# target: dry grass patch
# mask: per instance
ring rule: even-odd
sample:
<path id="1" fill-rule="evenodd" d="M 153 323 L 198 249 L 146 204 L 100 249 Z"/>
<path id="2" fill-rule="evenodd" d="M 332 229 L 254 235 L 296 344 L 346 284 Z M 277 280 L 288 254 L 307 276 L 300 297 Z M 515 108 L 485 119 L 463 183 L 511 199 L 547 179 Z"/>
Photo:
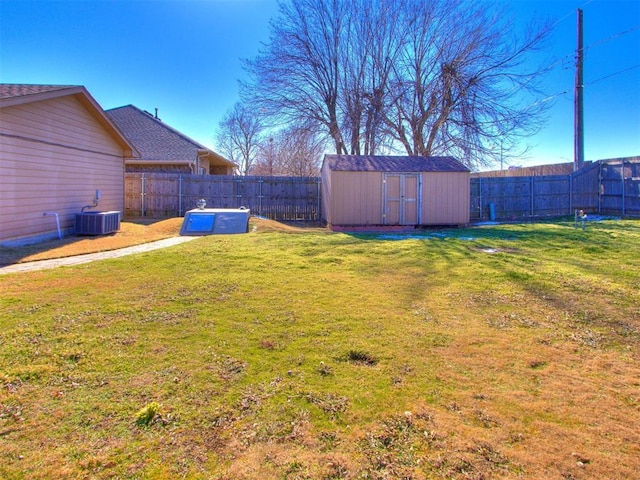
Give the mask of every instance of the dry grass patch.
<path id="1" fill-rule="evenodd" d="M 119 231 L 112 234 L 100 236 L 69 236 L 59 240 L 52 240 L 22 247 L 0 247 L 0 267 L 12 264 L 59 258 L 100 252 L 118 249 L 178 236 L 181 228 L 183 219 L 178 217 L 164 220 L 142 219 L 134 219 L 121 222 L 121 227 Z M 302 233 L 312 231 L 321 232 L 327 230 L 313 227 L 309 228 L 286 224 L 275 221 L 257 217 L 250 217 L 250 231 L 256 232 Z"/>
<path id="2" fill-rule="evenodd" d="M 4 265 L 80 255 L 118 249 L 168 238 L 179 234 L 182 218 L 174 218 L 166 220 L 156 221 L 145 220 L 121 222 L 121 227 L 119 231 L 110 235 L 96 236 L 71 236 L 22 247 L 0 247 L 0 266 Z"/>

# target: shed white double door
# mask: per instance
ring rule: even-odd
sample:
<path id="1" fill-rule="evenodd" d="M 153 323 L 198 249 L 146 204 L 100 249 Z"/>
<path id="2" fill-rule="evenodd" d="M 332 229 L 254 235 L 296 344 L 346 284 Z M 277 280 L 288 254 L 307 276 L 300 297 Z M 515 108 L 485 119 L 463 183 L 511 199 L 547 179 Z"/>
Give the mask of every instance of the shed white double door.
<path id="1" fill-rule="evenodd" d="M 385 225 L 418 225 L 421 221 L 421 175 L 411 173 L 384 173 L 383 178 L 383 220 Z"/>

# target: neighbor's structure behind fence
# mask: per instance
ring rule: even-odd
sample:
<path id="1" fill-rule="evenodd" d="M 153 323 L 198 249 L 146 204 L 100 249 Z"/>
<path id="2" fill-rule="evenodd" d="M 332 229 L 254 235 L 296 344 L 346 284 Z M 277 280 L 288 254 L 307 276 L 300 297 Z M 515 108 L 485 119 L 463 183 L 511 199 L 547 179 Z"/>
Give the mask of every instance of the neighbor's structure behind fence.
<path id="1" fill-rule="evenodd" d="M 183 216 L 186 211 L 195 208 L 198 199 L 205 199 L 208 208 L 237 208 L 243 206 L 250 209 L 252 215 L 258 215 L 281 221 L 318 221 L 320 217 L 320 177 L 283 177 L 196 175 L 180 174 L 125 173 L 125 216 L 160 218 Z"/>
<path id="2" fill-rule="evenodd" d="M 640 156 L 622 159 L 602 160 L 591 163 L 580 170 L 569 175 L 524 176 L 502 177 L 481 177 L 471 178 L 471 221 L 502 219 L 518 220 L 542 217 L 573 215 L 576 210 L 583 210 L 588 213 L 630 216 L 640 216 Z"/>

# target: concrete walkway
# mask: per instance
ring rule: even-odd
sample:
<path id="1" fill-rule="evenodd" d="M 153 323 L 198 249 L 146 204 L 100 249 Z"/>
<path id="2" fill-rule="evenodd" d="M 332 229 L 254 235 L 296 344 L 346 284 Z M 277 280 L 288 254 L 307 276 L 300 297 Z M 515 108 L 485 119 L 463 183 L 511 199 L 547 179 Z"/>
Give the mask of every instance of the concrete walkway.
<path id="1" fill-rule="evenodd" d="M 179 236 L 120 249 L 76 256 L 22 263 L 15 264 L 4 267 L 0 267 L 0 274 L 23 272 L 55 268 L 62 266 L 68 266 L 82 264 L 105 259 L 116 258 L 132 254 L 151 251 L 183 243 L 196 239 L 199 237 Z"/>

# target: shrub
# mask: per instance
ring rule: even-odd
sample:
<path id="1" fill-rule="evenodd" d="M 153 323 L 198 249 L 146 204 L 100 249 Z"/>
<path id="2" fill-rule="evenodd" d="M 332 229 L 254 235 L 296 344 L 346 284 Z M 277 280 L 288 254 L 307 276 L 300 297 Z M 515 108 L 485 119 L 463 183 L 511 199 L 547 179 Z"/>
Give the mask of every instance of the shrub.
<path id="1" fill-rule="evenodd" d="M 156 402 L 152 402 L 137 412 L 136 417 L 136 425 L 141 426 L 147 426 L 151 424 L 156 416 L 159 415 L 160 405 Z"/>

